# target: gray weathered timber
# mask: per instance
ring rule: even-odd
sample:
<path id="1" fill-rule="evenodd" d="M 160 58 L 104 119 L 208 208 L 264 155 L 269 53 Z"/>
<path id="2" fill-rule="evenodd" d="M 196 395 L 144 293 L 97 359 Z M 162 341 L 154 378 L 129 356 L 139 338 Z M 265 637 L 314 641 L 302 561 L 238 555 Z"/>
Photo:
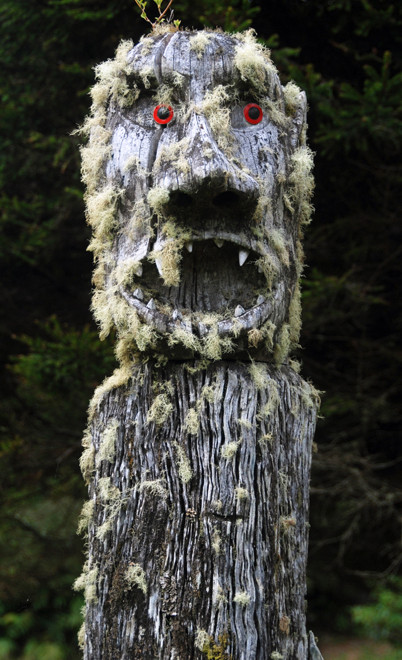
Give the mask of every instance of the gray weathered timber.
<path id="1" fill-rule="evenodd" d="M 250 373 L 250 364 L 220 362 L 192 375 L 183 362 L 159 369 L 150 364 L 137 369 L 126 387 L 110 392 L 101 403 L 92 428 L 97 468 L 90 490 L 96 509 L 89 530 L 89 570 L 96 568 L 98 576 L 96 600 L 88 605 L 86 658 L 205 659 L 207 649 L 221 646 L 221 657 L 247 660 L 277 657 L 307 659 L 307 638 L 305 630 L 305 567 L 307 554 L 308 484 L 316 405 L 310 388 L 298 375 L 286 368 L 259 367 L 257 384 Z M 104 432 L 114 424 L 116 429 L 114 460 L 98 460 Z M 127 576 L 132 565 L 141 569 L 132 584 Z M 196 412 L 195 428 L 188 430 L 188 411 Z M 105 478 L 113 495 L 112 500 L 103 497 Z M 160 424 L 151 421 L 153 407 L 158 410 Z M 158 404 L 161 391 L 167 398 Z M 107 533 L 99 535 L 106 522 Z"/>
<path id="2" fill-rule="evenodd" d="M 289 353 L 298 343 L 300 324 L 300 276 L 302 272 L 302 227 L 309 221 L 312 156 L 306 144 L 306 97 L 292 82 L 283 88 L 268 53 L 250 33 L 231 35 L 213 31 L 179 32 L 166 27 L 134 44 L 124 41 L 113 59 L 97 67 L 92 111 L 83 128 L 90 138 L 82 153 L 88 220 L 94 232 L 90 246 L 95 258 L 93 309 L 103 337 L 114 329 L 119 369 L 94 392 L 81 466 L 89 487 L 89 501 L 84 505 L 79 528 L 88 529 L 87 562 L 75 585 L 86 593 L 86 617 L 80 636 L 85 660 L 153 659 L 158 660 L 315 660 L 320 656 L 312 635 L 306 633 L 305 614 L 309 470 L 318 399 L 315 389 L 300 377 Z"/>

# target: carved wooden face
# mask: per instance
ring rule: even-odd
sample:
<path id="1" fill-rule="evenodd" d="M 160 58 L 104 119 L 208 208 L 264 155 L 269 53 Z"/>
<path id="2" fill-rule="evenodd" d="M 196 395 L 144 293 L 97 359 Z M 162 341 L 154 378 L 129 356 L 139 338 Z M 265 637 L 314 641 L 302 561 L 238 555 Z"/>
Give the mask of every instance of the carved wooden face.
<path id="1" fill-rule="evenodd" d="M 89 221 L 95 227 L 92 248 L 99 263 L 94 278 L 100 292 L 95 295 L 94 310 L 105 327 L 113 323 L 127 342 L 133 339 L 138 350 L 157 350 L 185 357 L 192 354 L 218 359 L 224 354 L 265 356 L 287 350 L 290 341 L 298 341 L 298 282 L 301 266 L 300 225 L 309 213 L 311 157 L 304 143 L 305 97 L 292 83 L 283 89 L 268 54 L 249 33 L 235 36 L 206 31 L 167 33 L 148 37 L 133 48 L 123 43 L 115 61 L 105 63 L 97 70 L 100 81 L 93 91 L 94 103 L 89 147 L 84 150 L 84 177 L 90 189 L 87 197 Z M 96 158 L 96 146 L 103 145 Z"/>

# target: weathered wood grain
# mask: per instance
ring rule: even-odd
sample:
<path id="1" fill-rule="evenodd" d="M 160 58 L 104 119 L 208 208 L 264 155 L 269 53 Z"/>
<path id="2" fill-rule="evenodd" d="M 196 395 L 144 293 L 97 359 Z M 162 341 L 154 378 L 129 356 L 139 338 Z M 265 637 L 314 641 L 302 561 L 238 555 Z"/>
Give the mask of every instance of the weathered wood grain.
<path id="1" fill-rule="evenodd" d="M 251 376 L 250 365 L 223 362 L 191 375 L 186 364 L 170 364 L 161 370 L 150 364 L 138 369 L 127 386 L 108 393 L 100 404 L 91 429 L 97 467 L 89 492 L 96 506 L 89 530 L 89 569 L 97 568 L 96 599 L 88 605 L 86 621 L 87 641 L 85 658 L 201 659 L 207 657 L 207 649 L 221 643 L 221 657 L 239 660 L 269 659 L 275 651 L 285 658 L 306 659 L 308 646 L 305 628 L 305 571 L 308 537 L 308 490 L 311 448 L 317 406 L 310 386 L 289 369 L 258 365 L 257 381 Z M 98 459 L 106 429 L 116 423 L 115 453 L 112 461 Z M 144 581 L 130 585 L 125 577 L 132 564 L 139 568 Z M 105 478 L 114 494 L 108 500 L 102 496 Z M 188 413 L 192 410 L 196 419 L 191 434 L 188 429 Z M 99 532 L 108 520 L 111 528 L 99 539 Z M 197 639 L 205 640 L 199 649 Z"/>

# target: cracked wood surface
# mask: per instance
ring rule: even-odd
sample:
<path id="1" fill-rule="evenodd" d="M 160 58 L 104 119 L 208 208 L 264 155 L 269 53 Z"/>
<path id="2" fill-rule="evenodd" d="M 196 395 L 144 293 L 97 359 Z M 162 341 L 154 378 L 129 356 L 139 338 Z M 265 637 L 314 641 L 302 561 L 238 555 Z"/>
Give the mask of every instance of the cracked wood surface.
<path id="1" fill-rule="evenodd" d="M 190 375 L 185 364 L 171 363 L 161 370 L 149 365 L 138 369 L 129 385 L 106 394 L 94 421 L 92 435 L 97 458 L 105 430 L 113 419 L 118 422 L 114 460 L 100 460 L 89 491 L 96 507 L 89 534 L 89 569 L 98 568 L 97 599 L 87 606 L 85 659 L 126 660 L 130 658 L 195 660 L 207 657 L 208 643 L 219 645 L 219 639 L 227 641 L 219 657 L 236 660 L 267 660 L 277 651 L 283 658 L 305 660 L 309 651 L 305 626 L 305 572 L 308 536 L 308 490 L 311 448 L 317 408 L 308 384 L 288 368 L 275 369 L 261 364 L 258 372 L 264 383 L 260 390 L 252 379 L 249 364 L 225 362 L 212 365 L 205 371 Z M 126 576 L 130 564 L 142 568 L 146 586 L 127 583 Z M 189 411 L 194 409 L 199 426 L 192 434 L 188 430 Z M 101 484 L 110 477 L 110 491 L 115 493 L 108 502 L 103 498 Z M 203 648 L 196 648 L 198 631 L 208 634 Z M 96 536 L 109 517 L 110 529 L 102 539 Z M 148 420 L 161 402 L 155 421 Z"/>

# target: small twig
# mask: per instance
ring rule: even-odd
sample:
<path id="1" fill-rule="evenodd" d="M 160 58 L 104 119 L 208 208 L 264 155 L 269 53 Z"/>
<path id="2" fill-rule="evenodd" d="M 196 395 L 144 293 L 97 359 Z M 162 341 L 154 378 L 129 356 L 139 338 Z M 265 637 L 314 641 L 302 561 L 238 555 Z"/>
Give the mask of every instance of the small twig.
<path id="1" fill-rule="evenodd" d="M 158 23 L 160 22 L 167 12 L 172 4 L 173 0 L 169 0 L 169 2 L 167 6 L 163 12 L 161 13 L 160 14 L 158 19 L 157 22 Z M 158 9 L 159 11 L 161 10 L 159 9 Z M 153 24 L 156 25 L 156 24 L 157 23 Z"/>

